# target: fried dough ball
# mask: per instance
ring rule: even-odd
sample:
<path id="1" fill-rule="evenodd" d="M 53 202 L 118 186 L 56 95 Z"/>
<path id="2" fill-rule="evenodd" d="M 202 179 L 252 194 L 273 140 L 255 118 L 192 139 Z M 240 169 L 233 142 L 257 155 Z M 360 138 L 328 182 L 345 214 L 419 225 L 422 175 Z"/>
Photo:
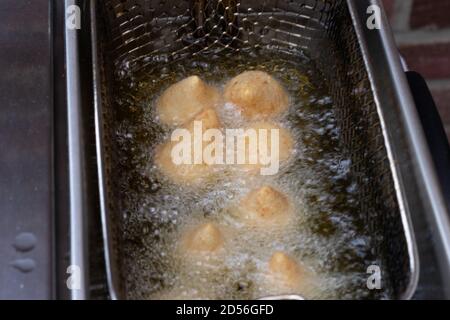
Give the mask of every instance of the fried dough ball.
<path id="1" fill-rule="evenodd" d="M 208 85 L 197 76 L 190 76 L 171 86 L 165 90 L 157 102 L 157 111 L 161 122 L 165 124 L 174 126 L 183 124 L 193 119 L 193 117 L 204 109 L 214 107 L 218 102 L 220 98 L 219 93 L 216 89 Z"/>
<path id="2" fill-rule="evenodd" d="M 158 168 L 162 172 L 173 182 L 177 184 L 190 185 L 198 185 L 205 181 L 205 179 L 211 176 L 214 172 L 214 168 L 204 163 L 200 164 L 182 164 L 178 165 L 173 162 L 172 151 L 175 144 L 170 142 L 157 148 L 155 159 L 155 163 Z"/>
<path id="3" fill-rule="evenodd" d="M 203 110 L 199 113 L 187 124 L 186 128 L 192 132 L 193 132 L 195 122 L 197 121 L 197 122 L 201 121 L 202 123 L 202 127 L 203 131 L 208 130 L 206 129 L 220 128 L 221 126 L 217 113 L 212 109 L 208 108 Z"/>
<path id="4" fill-rule="evenodd" d="M 279 157 L 280 161 L 287 160 L 292 153 L 294 144 L 293 138 L 291 134 L 288 130 L 277 125 L 272 123 L 266 122 L 258 122 L 251 125 L 250 127 L 256 130 L 264 129 L 268 130 L 267 133 L 268 141 L 267 145 L 269 150 L 270 150 L 272 144 L 270 132 L 272 130 L 279 130 Z"/>
<path id="5" fill-rule="evenodd" d="M 256 172 L 263 167 L 269 166 L 263 162 L 263 155 L 269 156 L 272 162 L 276 161 L 280 163 L 287 160 L 292 155 L 294 146 L 294 141 L 292 135 L 288 130 L 270 122 L 257 122 L 250 125 L 247 129 L 254 129 L 258 137 L 257 140 L 252 142 L 252 138 L 247 133 L 245 136 L 245 150 L 238 150 L 238 152 L 245 152 L 245 163 L 238 166 L 245 171 Z M 272 130 L 278 130 L 278 158 L 275 153 L 273 156 L 271 152 L 273 140 L 272 139 Z M 266 129 L 267 139 L 266 150 L 260 148 L 260 138 L 265 137 L 261 135 L 259 129 Z M 257 159 L 256 163 L 252 162 L 252 156 Z M 277 148 L 275 144 L 273 148 Z"/>
<path id="6" fill-rule="evenodd" d="M 282 225 L 287 223 L 292 214 L 292 210 L 290 202 L 287 196 L 270 186 L 264 186 L 260 188 L 253 190 L 240 201 L 238 210 L 241 218 L 251 225 L 264 226 Z"/>
<path id="7" fill-rule="evenodd" d="M 175 164 L 172 157 L 172 149 L 176 146 L 177 142 L 170 141 L 156 148 L 155 164 L 169 179 L 178 184 L 193 185 L 199 185 L 212 177 L 216 171 L 215 165 L 208 165 L 207 163 L 195 164 L 193 156 L 194 145 L 201 142 L 193 141 L 192 146 L 192 164 Z M 202 123 L 203 130 L 220 127 L 220 123 L 216 113 L 213 109 L 205 109 L 195 116 L 195 118 L 184 127 L 193 135 L 195 121 L 201 121 Z"/>
<path id="8" fill-rule="evenodd" d="M 296 287 L 302 281 L 304 274 L 302 268 L 298 265 L 296 261 L 283 252 L 275 252 L 272 256 L 269 261 L 268 267 L 270 276 L 276 281 L 280 281 L 283 286 L 292 287 Z"/>
<path id="9" fill-rule="evenodd" d="M 262 295 L 283 295 L 288 294 L 299 295 L 304 298 L 311 298 L 316 297 L 319 292 L 320 282 L 316 275 L 305 267 L 303 264 L 298 263 L 295 259 L 284 252 L 280 251 L 276 251 L 271 257 L 268 262 L 263 282 L 260 288 Z"/>
<path id="10" fill-rule="evenodd" d="M 299 295 L 305 298 L 311 298 L 317 294 L 317 280 L 314 274 L 313 274 L 302 265 L 300 264 L 287 254 L 280 251 L 274 253 L 271 257 L 268 263 L 266 281 L 264 284 L 267 290 L 273 295 L 292 294 Z"/>
<path id="11" fill-rule="evenodd" d="M 286 110 L 289 104 L 289 98 L 287 93 L 278 81 L 265 72 L 259 71 L 246 71 L 235 77 L 226 84 L 224 94 L 225 101 L 233 104 L 239 108 L 245 118 L 250 120 L 259 119 L 266 119 L 277 115 Z"/>
<path id="12" fill-rule="evenodd" d="M 221 231 L 215 224 L 211 223 L 205 223 L 185 234 L 182 239 L 182 246 L 183 250 L 191 252 L 210 253 L 215 252 L 219 250 L 223 247 L 224 243 L 224 239 L 223 235 Z"/>

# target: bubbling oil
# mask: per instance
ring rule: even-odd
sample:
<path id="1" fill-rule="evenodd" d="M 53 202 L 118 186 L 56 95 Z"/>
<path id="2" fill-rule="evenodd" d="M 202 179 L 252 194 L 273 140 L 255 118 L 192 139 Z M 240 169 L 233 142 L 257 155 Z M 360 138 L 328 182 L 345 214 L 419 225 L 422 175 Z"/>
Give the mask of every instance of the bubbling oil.
<path id="1" fill-rule="evenodd" d="M 123 266 L 127 297 L 131 299 L 252 299 L 273 295 L 297 293 L 309 299 L 332 299 L 389 298 L 389 290 L 369 291 L 366 286 L 368 266 L 378 262 L 371 252 L 371 239 L 360 219 L 356 201 L 358 186 L 351 173 L 350 164 L 339 144 L 340 132 L 336 123 L 333 103 L 310 61 L 304 57 L 285 57 L 261 52 L 252 54 L 194 57 L 182 62 L 164 65 L 150 73 L 142 73 L 119 81 L 119 90 L 115 98 L 117 127 L 116 136 L 119 160 L 115 172 L 120 172 L 117 181 L 121 199 L 121 233 L 118 238 L 123 250 Z M 157 99 L 166 88 L 187 76 L 198 75 L 209 84 L 222 90 L 229 79 L 247 70 L 263 70 L 277 79 L 290 95 L 290 108 L 276 118 L 274 122 L 289 130 L 295 142 L 292 158 L 281 165 L 279 173 L 273 176 L 237 174 L 230 168 L 221 168 L 219 174 L 198 187 L 188 187 L 172 183 L 154 165 L 155 148 L 169 138 L 172 129 L 159 123 L 155 109 Z M 293 217 L 289 224 L 277 227 L 257 228 L 245 224 L 233 210 L 245 194 L 264 185 L 273 186 L 287 196 L 293 209 Z M 284 292 L 275 286 L 266 285 L 267 264 L 272 254 L 278 251 L 285 252 L 303 265 L 315 278 L 304 292 Z M 185 230 L 207 222 L 213 223 L 223 230 L 224 244 L 219 252 L 200 257 L 179 249 Z M 243 128 L 247 124 L 232 105 L 226 104 L 216 109 L 225 128 Z"/>

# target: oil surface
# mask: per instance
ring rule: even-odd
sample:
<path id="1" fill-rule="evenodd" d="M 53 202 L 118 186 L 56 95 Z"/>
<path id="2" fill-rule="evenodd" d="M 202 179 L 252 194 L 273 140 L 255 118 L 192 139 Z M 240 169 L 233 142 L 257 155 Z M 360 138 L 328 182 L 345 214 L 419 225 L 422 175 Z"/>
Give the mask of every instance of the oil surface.
<path id="1" fill-rule="evenodd" d="M 123 266 L 127 296 L 131 299 L 183 298 L 188 299 L 250 299 L 286 293 L 298 293 L 308 298 L 330 299 L 389 298 L 389 289 L 373 291 L 367 289 L 367 267 L 380 261 L 371 252 L 371 239 L 361 221 L 355 200 L 358 186 L 350 170 L 350 160 L 346 158 L 339 143 L 340 133 L 336 123 L 333 102 L 314 70 L 312 63 L 307 58 L 258 53 L 241 55 L 196 57 L 174 64 L 162 65 L 151 72 L 120 80 L 115 99 L 116 115 L 116 138 L 119 154 L 117 183 L 120 192 L 121 232 L 118 239 L 123 247 Z M 155 111 L 155 101 L 168 86 L 190 75 L 196 75 L 221 89 L 229 79 L 248 69 L 265 71 L 280 81 L 289 93 L 291 101 L 289 110 L 275 120 L 290 130 L 296 143 L 294 159 L 281 167 L 278 175 L 267 177 L 255 177 L 225 173 L 200 188 L 188 188 L 173 184 L 153 166 L 154 148 L 169 138 L 171 129 L 158 123 Z M 295 208 L 295 217 L 288 227 L 268 230 L 254 229 L 244 225 L 234 216 L 232 208 L 245 193 L 263 184 L 270 184 L 287 194 Z M 314 283 L 308 290 L 301 292 L 284 292 L 269 285 L 265 279 L 267 263 L 272 253 L 280 250 L 287 252 L 314 274 Z M 205 260 L 187 256 L 179 250 L 180 237 L 185 229 L 211 220 L 225 230 L 226 245 L 220 255 Z M 226 127 L 237 128 L 243 123 L 225 108 L 218 111 Z"/>

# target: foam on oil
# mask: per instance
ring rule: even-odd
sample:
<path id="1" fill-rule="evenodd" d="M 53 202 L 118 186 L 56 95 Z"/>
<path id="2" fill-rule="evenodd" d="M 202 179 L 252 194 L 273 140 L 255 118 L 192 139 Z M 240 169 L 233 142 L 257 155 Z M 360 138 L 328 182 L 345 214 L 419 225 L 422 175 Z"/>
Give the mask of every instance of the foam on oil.
<path id="1" fill-rule="evenodd" d="M 139 75 L 121 82 L 116 99 L 118 129 L 116 133 L 119 148 L 118 179 L 121 201 L 121 234 L 119 238 L 124 253 L 123 266 L 127 297 L 133 299 L 252 299 L 272 295 L 297 293 L 309 298 L 389 298 L 389 290 L 371 291 L 366 288 L 366 268 L 378 260 L 371 252 L 370 239 L 356 209 L 355 196 L 359 189 L 350 171 L 350 160 L 346 159 L 339 144 L 340 133 L 335 120 L 333 103 L 309 61 L 300 57 L 283 58 L 262 54 L 197 57 L 175 64 L 166 65 L 154 72 Z M 289 110 L 274 120 L 283 127 L 288 128 L 294 137 L 295 148 L 293 157 L 282 165 L 277 175 L 263 177 L 256 175 L 235 174 L 229 167 L 200 187 L 196 188 L 173 184 L 153 165 L 154 148 L 168 139 L 172 130 L 160 124 L 155 113 L 155 100 L 168 86 L 190 75 L 198 75 L 204 80 L 222 89 L 229 79 L 247 70 L 265 71 L 280 81 L 289 93 L 291 101 Z M 294 209 L 294 219 L 287 227 L 271 228 L 254 228 L 240 221 L 232 209 L 246 193 L 265 184 L 272 185 L 287 195 Z M 277 251 L 286 252 L 315 276 L 312 285 L 300 292 L 286 292 L 267 283 L 267 264 L 272 254 Z M 205 222 L 213 222 L 224 231 L 225 245 L 218 254 L 200 258 L 180 251 L 180 240 L 185 230 Z M 246 124 L 230 104 L 217 109 L 225 128 L 240 128 Z"/>

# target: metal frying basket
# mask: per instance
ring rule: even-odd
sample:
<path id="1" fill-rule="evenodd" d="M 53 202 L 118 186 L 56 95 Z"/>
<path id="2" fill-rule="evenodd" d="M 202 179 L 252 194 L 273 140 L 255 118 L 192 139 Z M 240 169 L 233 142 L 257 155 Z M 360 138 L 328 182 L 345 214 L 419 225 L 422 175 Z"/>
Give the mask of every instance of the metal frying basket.
<path id="1" fill-rule="evenodd" d="M 398 84 L 399 64 L 383 36 L 383 31 L 366 29 L 364 10 L 371 4 L 381 5 L 378 1 L 350 0 L 187 0 L 172 1 L 140 0 L 106 0 L 95 2 L 92 12 L 98 162 L 105 251 L 110 293 L 113 298 L 127 298 L 121 267 L 122 252 L 117 230 L 120 220 L 120 198 L 114 182 L 116 176 L 114 140 L 114 105 L 112 101 L 115 77 L 126 77 L 141 71 L 151 72 L 159 61 L 178 63 L 188 56 L 232 51 L 236 54 L 256 48 L 291 55 L 307 54 L 315 62 L 317 69 L 327 81 L 327 87 L 333 99 L 342 136 L 342 143 L 352 162 L 352 170 L 358 178 L 361 189 L 358 197 L 359 213 L 375 238 L 374 251 L 383 258 L 385 272 L 389 277 L 393 298 L 410 298 L 414 292 L 418 275 L 418 265 L 415 242 L 410 221 L 410 210 L 422 211 L 428 205 L 420 195 L 426 187 L 423 169 L 418 168 L 421 160 L 411 143 L 413 134 L 404 117 L 405 102 L 401 100 Z M 369 52 L 366 40 L 371 36 L 379 46 L 378 52 Z M 128 75 L 117 72 L 127 63 Z M 387 28 L 384 15 L 382 28 Z"/>

